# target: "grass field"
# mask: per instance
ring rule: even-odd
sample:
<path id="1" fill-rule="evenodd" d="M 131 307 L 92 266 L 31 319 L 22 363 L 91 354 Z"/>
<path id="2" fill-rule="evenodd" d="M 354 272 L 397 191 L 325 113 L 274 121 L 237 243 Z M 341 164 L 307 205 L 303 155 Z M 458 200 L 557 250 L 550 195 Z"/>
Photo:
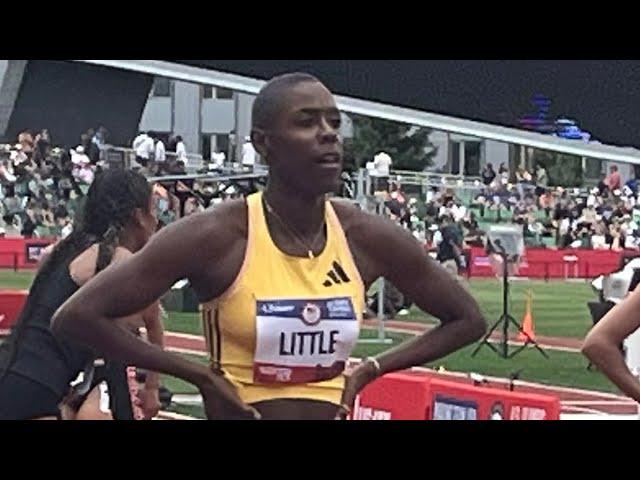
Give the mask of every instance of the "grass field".
<path id="1" fill-rule="evenodd" d="M 0 288 L 5 289 L 29 289 L 33 280 L 34 273 L 30 271 L 21 271 L 15 272 L 12 270 L 0 270 Z"/>
<path id="2" fill-rule="evenodd" d="M 527 291 L 532 290 L 532 308 L 536 331 L 537 335 L 579 338 L 584 338 L 592 324 L 587 303 L 597 298 L 590 284 L 586 282 L 539 281 L 513 280 L 510 285 L 510 296 L 509 309 L 511 314 L 520 322 L 524 314 Z M 502 282 L 494 279 L 476 279 L 466 284 L 474 297 L 478 302 L 487 320 L 490 325 L 499 318 L 502 312 Z M 434 319 L 413 308 L 407 316 L 399 317 L 400 320 L 423 322 L 433 322 Z"/>
<path id="3" fill-rule="evenodd" d="M 442 366 L 448 370 L 479 373 L 492 376 L 507 377 L 512 373 L 522 369 L 520 379 L 555 385 L 559 385 L 615 392 L 615 388 L 599 372 L 586 370 L 587 361 L 581 354 L 549 351 L 550 359 L 546 359 L 533 349 L 527 349 L 514 358 L 506 360 L 499 357 L 485 346 L 474 359 L 470 355 L 473 347 L 469 347 L 431 364 L 432 368 Z M 537 335 L 583 338 L 592 323 L 585 303 L 596 297 L 588 282 L 575 283 L 531 281 L 512 281 L 511 296 L 511 311 L 516 319 L 520 320 L 524 312 L 526 292 L 531 288 L 533 295 L 533 312 Z M 494 279 L 474 280 L 467 286 L 479 303 L 490 325 L 499 317 L 501 310 L 501 283 Z M 170 331 L 194 334 L 202 334 L 200 319 L 198 314 L 171 312 L 165 328 Z M 32 273 L 26 272 L 0 271 L 0 288 L 28 288 L 32 280 Z M 178 380 L 166 378 L 166 384 L 172 391 L 180 393 L 193 393 L 193 387 Z M 357 346 L 353 356 L 363 356 L 370 355 L 390 347 L 367 344 Z M 434 320 L 413 309 L 410 314 L 399 319 L 408 321 L 429 322 Z M 396 344 L 407 337 L 402 335 L 390 334 Z M 180 407 L 179 413 L 198 411 L 189 407 Z M 376 335 L 374 331 L 363 331 L 363 338 Z"/>

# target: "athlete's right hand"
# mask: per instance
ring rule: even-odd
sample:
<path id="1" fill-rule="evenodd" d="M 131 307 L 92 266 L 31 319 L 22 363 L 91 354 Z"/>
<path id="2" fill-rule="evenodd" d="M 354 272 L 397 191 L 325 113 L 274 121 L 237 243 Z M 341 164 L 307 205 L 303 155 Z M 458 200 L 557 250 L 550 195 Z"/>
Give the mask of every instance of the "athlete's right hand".
<path id="1" fill-rule="evenodd" d="M 202 396 L 207 419 L 212 420 L 260 420 L 260 413 L 254 408 L 248 405 L 241 400 L 234 385 L 223 376 L 212 371 L 208 381 L 200 387 L 200 392 Z"/>

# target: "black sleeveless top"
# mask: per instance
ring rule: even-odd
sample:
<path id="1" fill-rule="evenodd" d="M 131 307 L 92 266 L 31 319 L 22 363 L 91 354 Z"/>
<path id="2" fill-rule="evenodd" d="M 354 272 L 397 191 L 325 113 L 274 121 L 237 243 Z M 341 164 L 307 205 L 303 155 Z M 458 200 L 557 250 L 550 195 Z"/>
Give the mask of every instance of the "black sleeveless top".
<path id="1" fill-rule="evenodd" d="M 93 357 L 91 351 L 86 348 L 67 340 L 54 337 L 50 327 L 52 317 L 55 312 L 79 287 L 69 275 L 69 265 L 65 262 L 51 272 L 46 282 L 42 287 L 39 300 L 34 304 L 31 291 L 26 305 L 31 303 L 29 315 L 21 317 L 8 340 L 0 346 L 0 375 L 7 370 L 32 380 L 46 387 L 60 397 L 64 396 L 68 391 L 70 383 Z"/>

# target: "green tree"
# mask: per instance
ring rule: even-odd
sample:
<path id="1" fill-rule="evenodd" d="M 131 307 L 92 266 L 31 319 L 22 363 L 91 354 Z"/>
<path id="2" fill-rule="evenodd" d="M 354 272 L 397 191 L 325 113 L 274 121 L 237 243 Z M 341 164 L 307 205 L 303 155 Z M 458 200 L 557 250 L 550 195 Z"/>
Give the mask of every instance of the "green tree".
<path id="1" fill-rule="evenodd" d="M 375 118 L 357 115 L 353 115 L 353 138 L 345 140 L 345 168 L 352 170 L 364 167 L 366 163 L 372 161 L 375 155 L 382 151 L 388 153 L 393 160 L 392 169 L 422 171 L 431 165 L 434 157 L 437 153 L 437 147 L 430 142 L 429 138 L 431 129 Z"/>
<path id="2" fill-rule="evenodd" d="M 548 151 L 535 149 L 532 155 L 533 165 L 534 169 L 532 173 L 535 173 L 535 168 L 538 162 L 544 165 L 548 175 L 550 186 L 575 187 L 582 186 L 583 182 L 582 161 L 581 157 L 567 154 Z"/>

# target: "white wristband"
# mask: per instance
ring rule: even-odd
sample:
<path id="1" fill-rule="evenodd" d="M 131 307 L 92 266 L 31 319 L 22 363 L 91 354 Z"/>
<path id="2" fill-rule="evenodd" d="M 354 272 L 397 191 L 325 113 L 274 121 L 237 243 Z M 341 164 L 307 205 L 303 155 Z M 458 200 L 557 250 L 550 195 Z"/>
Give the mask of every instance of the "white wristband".
<path id="1" fill-rule="evenodd" d="M 381 367 L 378 360 L 376 358 L 372 357 L 368 357 L 363 361 L 368 362 L 369 362 L 373 364 L 376 370 L 376 375 L 379 375 L 381 371 Z"/>

